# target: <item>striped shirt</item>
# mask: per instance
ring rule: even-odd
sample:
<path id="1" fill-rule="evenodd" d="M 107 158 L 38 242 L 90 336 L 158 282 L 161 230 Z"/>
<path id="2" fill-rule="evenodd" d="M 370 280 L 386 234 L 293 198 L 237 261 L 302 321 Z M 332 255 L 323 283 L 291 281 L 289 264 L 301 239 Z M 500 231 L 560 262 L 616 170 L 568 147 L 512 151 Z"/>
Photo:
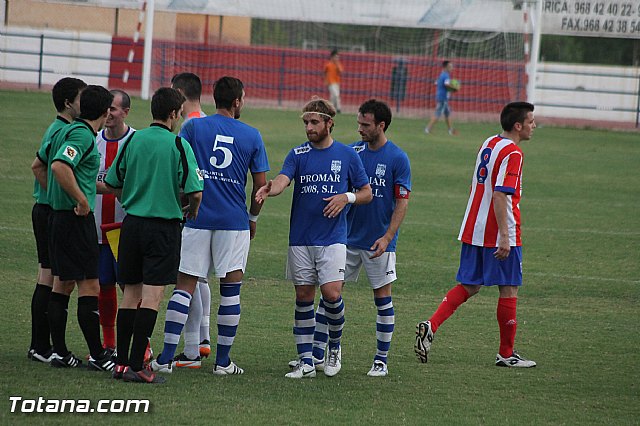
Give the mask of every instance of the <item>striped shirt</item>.
<path id="1" fill-rule="evenodd" d="M 106 238 L 99 225 L 111 223 L 121 222 L 125 215 L 125 213 L 120 203 L 113 194 L 97 194 L 94 214 L 95 219 L 99 244 L 108 243 Z M 96 138 L 96 142 L 97 148 L 100 154 L 100 166 L 97 178 L 97 182 L 103 182 L 109 168 L 113 162 L 120 147 L 135 130 L 129 126 L 127 132 L 119 139 L 107 139 L 105 135 L 105 129 L 99 132 Z"/>
<path id="2" fill-rule="evenodd" d="M 523 154 L 520 148 L 512 141 L 497 135 L 489 138 L 483 143 L 479 151 L 472 180 L 470 195 L 458 239 L 462 242 L 476 246 L 487 247 L 497 247 L 499 231 L 496 216 L 494 211 L 493 196 L 494 191 L 504 192 L 507 196 L 507 220 L 510 246 L 521 246 L 520 219 L 519 203 L 521 196 L 521 181 L 523 158 Z"/>

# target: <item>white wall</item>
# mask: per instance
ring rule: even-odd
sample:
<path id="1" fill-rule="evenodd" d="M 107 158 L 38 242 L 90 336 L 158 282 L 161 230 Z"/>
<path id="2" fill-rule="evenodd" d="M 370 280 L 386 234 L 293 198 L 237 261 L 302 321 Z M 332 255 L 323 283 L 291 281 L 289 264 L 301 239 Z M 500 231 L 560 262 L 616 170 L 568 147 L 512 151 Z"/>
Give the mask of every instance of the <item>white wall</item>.
<path id="1" fill-rule="evenodd" d="M 537 70 L 537 80 L 535 86 L 536 114 L 541 116 L 604 121 L 635 123 L 637 114 L 638 98 L 640 87 L 640 67 L 623 67 L 545 63 L 539 62 Z"/>
<path id="2" fill-rule="evenodd" d="M 89 84 L 94 84 L 107 86 L 110 67 L 111 41 L 111 36 L 107 34 L 49 30 L 41 30 L 11 27 L 4 27 L 0 29 L 4 35 L 0 36 L 0 81 L 34 84 L 38 83 L 38 72 L 40 65 L 40 35 L 45 34 L 44 47 L 42 85 L 52 85 L 61 78 L 68 76 L 74 76 L 82 79 Z M 4 68 L 13 68 L 8 70 Z"/>

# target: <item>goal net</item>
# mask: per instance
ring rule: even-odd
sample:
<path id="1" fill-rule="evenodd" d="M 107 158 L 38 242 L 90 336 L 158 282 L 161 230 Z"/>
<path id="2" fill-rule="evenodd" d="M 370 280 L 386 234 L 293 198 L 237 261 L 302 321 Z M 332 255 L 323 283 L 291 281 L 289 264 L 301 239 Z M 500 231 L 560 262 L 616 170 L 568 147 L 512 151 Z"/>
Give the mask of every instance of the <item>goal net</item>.
<path id="1" fill-rule="evenodd" d="M 423 115 L 435 105 L 435 82 L 441 71 L 441 62 L 448 59 L 455 66 L 451 75 L 461 83 L 461 90 L 453 94 L 449 104 L 458 112 L 475 113 L 494 113 L 508 101 L 526 98 L 526 84 L 524 35 L 515 33 L 408 28 L 252 19 L 251 25 L 251 44 L 243 45 L 228 39 L 213 43 L 158 41 L 154 49 L 154 85 L 166 84 L 174 73 L 188 71 L 197 73 L 207 86 L 223 75 L 235 75 L 245 83 L 248 95 L 254 102 L 287 107 L 298 106 L 314 95 L 328 98 L 323 69 L 332 49 L 338 50 L 343 70 L 340 86 L 343 109 L 354 109 L 364 100 L 373 97 L 387 101 L 398 111 L 408 115 Z"/>

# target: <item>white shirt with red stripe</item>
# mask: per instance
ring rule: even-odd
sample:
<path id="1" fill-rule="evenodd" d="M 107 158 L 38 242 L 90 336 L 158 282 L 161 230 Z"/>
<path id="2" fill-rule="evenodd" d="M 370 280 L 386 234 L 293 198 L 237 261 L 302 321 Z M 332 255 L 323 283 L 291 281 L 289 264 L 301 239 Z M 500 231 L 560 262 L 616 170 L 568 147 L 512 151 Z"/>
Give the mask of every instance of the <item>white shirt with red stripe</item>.
<path id="1" fill-rule="evenodd" d="M 106 237 L 99 226 L 102 224 L 120 222 L 124 219 L 125 213 L 120 203 L 113 194 L 97 194 L 96 197 L 94 213 L 99 244 L 107 243 Z M 97 177 L 97 182 L 103 182 L 108 170 L 115 158 L 119 148 L 135 130 L 129 126 L 127 131 L 122 138 L 113 140 L 105 137 L 106 128 L 99 132 L 96 138 L 96 142 L 97 148 L 100 154 L 100 168 Z"/>
<path id="2" fill-rule="evenodd" d="M 497 247 L 499 231 L 493 203 L 493 191 L 499 191 L 507 194 L 507 218 L 510 246 L 521 246 L 519 201 L 521 197 L 521 187 L 523 156 L 521 149 L 511 140 L 498 135 L 488 138 L 482 145 L 478 154 L 467 207 L 458 238 L 462 242 L 476 246 L 487 247 Z"/>

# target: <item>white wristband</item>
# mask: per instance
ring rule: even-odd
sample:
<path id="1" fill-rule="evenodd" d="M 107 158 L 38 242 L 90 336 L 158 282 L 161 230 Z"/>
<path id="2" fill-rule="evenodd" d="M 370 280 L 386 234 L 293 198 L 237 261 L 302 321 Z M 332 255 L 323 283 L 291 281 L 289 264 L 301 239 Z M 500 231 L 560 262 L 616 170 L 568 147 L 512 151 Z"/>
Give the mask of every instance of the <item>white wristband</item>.
<path id="1" fill-rule="evenodd" d="M 349 205 L 355 203 L 356 199 L 356 194 L 352 192 L 346 192 L 345 194 L 347 197 Z"/>
<path id="2" fill-rule="evenodd" d="M 257 223 L 259 215 L 252 215 L 250 212 L 248 215 L 249 219 L 249 221 L 251 221 L 255 223 Z"/>

